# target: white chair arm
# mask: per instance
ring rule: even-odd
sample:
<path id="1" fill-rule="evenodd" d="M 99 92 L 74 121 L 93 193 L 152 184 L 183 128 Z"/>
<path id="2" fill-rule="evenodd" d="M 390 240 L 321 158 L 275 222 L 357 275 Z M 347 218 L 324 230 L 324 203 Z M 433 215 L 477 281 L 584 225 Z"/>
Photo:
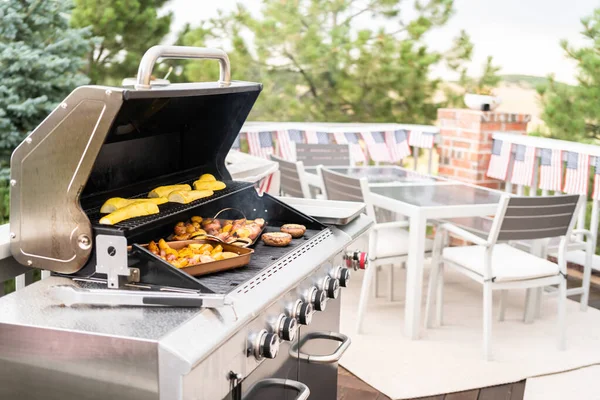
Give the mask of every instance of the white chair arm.
<path id="1" fill-rule="evenodd" d="M 409 221 L 394 221 L 392 222 L 378 223 L 373 226 L 373 230 L 376 230 L 390 228 L 408 228 L 409 226 Z"/>
<path id="2" fill-rule="evenodd" d="M 573 229 L 572 231 L 572 235 L 582 235 L 586 237 L 586 239 L 590 240 L 591 242 L 594 238 L 594 236 L 590 230 L 584 229 Z"/>
<path id="3" fill-rule="evenodd" d="M 445 223 L 440 226 L 440 230 L 444 230 L 460 237 L 470 242 L 472 242 L 478 245 L 489 247 L 490 243 L 486 240 L 470 232 L 455 225 L 447 223 Z"/>

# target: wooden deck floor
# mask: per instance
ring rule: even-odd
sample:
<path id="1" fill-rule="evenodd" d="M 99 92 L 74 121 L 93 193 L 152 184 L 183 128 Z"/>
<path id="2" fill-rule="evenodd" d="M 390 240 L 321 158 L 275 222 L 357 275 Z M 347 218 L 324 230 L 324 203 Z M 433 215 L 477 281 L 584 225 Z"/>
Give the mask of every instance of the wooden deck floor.
<path id="1" fill-rule="evenodd" d="M 423 397 L 413 400 L 523 400 L 525 385 L 525 380 L 515 383 L 495 386 L 461 392 L 435 396 Z M 373 388 L 340 366 L 338 378 L 338 400 L 390 400 L 390 398 Z M 590 306 L 600 310 L 600 288 L 592 285 L 589 302 Z M 570 278 L 571 285 L 581 285 L 580 281 Z M 579 296 L 575 296 L 574 300 L 578 300 Z"/>

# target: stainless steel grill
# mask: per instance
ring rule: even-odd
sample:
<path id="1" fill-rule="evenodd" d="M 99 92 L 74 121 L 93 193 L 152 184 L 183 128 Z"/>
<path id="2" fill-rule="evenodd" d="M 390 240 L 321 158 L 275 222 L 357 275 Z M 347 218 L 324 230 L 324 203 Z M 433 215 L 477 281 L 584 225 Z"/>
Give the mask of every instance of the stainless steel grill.
<path id="1" fill-rule="evenodd" d="M 373 223 L 363 214 L 343 226 L 327 226 L 289 206 L 284 200 L 257 193 L 252 184 L 232 181 L 223 161 L 261 89 L 261 84 L 229 81 L 229 62 L 225 53 L 217 50 L 158 46 L 149 50 L 141 62 L 136 89 L 89 86 L 76 89 L 14 152 L 11 162 L 11 248 L 14 258 L 23 265 L 53 271 L 53 276 L 0 299 L 0 398 L 34 398 L 61 399 L 83 394 L 90 399 L 211 399 L 292 398 L 335 399 L 338 359 L 351 341 L 339 331 L 339 294 L 350 276 L 344 265 L 345 249 Z M 265 218 L 268 231 L 277 231 L 283 223 L 298 223 L 308 227 L 304 238 L 283 249 L 256 243 L 253 258 L 245 267 L 195 278 L 159 259 L 138 244 L 169 236 L 175 223 L 197 215 L 209 218 L 223 208 L 234 206 L 249 218 Z M 98 224 L 100 205 L 109 197 L 142 197 L 156 186 L 191 182 L 203 173 L 212 173 L 228 187 L 207 198 L 184 205 L 168 203 L 159 206 L 160 213 L 107 226 Z M 153 63 L 159 58 L 218 58 L 221 68 L 221 81 L 214 83 L 190 83 L 153 87 L 149 84 Z M 36 384 L 21 385 L 25 378 Z"/>

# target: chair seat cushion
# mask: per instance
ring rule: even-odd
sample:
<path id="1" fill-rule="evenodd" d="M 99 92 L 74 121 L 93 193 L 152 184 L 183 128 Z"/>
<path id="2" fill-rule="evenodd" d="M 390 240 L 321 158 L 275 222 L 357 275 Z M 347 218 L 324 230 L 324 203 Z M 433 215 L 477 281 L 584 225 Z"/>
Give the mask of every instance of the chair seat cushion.
<path id="1" fill-rule="evenodd" d="M 506 244 L 496 244 L 493 249 L 491 262 L 492 276 L 495 282 L 500 282 L 526 280 L 558 275 L 559 271 L 558 265 L 547 260 L 535 256 Z M 484 266 L 485 246 L 459 246 L 457 247 L 448 247 L 443 250 L 443 258 L 470 270 L 484 277 Z"/>
<path id="2" fill-rule="evenodd" d="M 395 227 L 389 227 L 387 228 L 382 228 L 377 231 L 376 242 L 376 254 L 371 254 L 369 255 L 371 259 L 377 259 L 391 257 L 407 256 L 409 248 L 409 233 L 407 229 Z M 431 251 L 433 247 L 433 241 L 429 239 L 425 239 L 425 251 Z"/>

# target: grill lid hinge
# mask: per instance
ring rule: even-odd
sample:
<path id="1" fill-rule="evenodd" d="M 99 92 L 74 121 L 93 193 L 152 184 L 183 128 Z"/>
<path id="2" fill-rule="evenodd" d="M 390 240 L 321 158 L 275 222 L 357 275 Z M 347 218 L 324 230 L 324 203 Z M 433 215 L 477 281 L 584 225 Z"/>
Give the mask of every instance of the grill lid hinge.
<path id="1" fill-rule="evenodd" d="M 124 236 L 97 235 L 96 238 L 96 271 L 107 275 L 107 283 L 109 288 L 119 288 L 121 285 L 121 277 L 125 277 L 130 281 L 132 271 L 128 268 L 127 255 L 127 240 Z"/>

